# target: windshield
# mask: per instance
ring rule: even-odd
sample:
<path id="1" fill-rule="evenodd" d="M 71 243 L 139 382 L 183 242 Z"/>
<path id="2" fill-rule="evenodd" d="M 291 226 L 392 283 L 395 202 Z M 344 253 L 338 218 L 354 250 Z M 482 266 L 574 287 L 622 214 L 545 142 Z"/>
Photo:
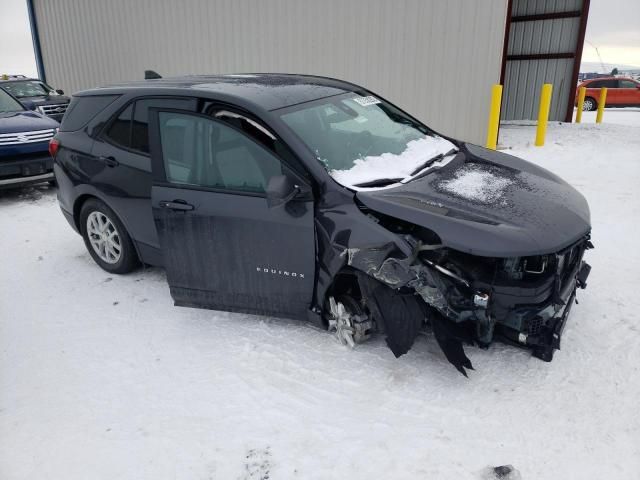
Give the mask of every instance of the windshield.
<path id="1" fill-rule="evenodd" d="M 3 88 L 17 98 L 31 97 L 42 96 L 57 95 L 57 93 L 41 82 L 37 81 L 19 81 L 15 82 L 8 82 L 3 84 L 2 87 Z"/>
<path id="2" fill-rule="evenodd" d="M 372 96 L 362 96 L 350 93 L 300 105 L 281 114 L 283 120 L 313 152 L 334 179 L 343 185 L 351 187 L 373 187 L 407 181 L 427 167 L 432 160 L 441 158 L 458 150 L 454 144 L 430 131 L 390 104 Z"/>
<path id="3" fill-rule="evenodd" d="M 19 111 L 23 111 L 24 107 L 16 100 L 4 91 L 0 89 L 0 113 L 6 113 Z"/>

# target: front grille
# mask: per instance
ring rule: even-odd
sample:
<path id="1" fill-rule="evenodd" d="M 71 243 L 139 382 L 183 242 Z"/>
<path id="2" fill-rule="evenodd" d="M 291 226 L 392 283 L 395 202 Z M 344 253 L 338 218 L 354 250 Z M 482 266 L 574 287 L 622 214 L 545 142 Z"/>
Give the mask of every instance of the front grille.
<path id="1" fill-rule="evenodd" d="M 25 132 L 20 132 L 4 134 L 0 134 L 0 146 L 15 145 L 19 145 L 39 142 L 48 141 L 55 135 L 55 129 L 48 129 L 46 130 L 41 130 Z"/>
<path id="2" fill-rule="evenodd" d="M 61 115 L 65 113 L 69 104 L 53 104 L 43 105 L 39 106 L 42 113 L 46 115 Z"/>

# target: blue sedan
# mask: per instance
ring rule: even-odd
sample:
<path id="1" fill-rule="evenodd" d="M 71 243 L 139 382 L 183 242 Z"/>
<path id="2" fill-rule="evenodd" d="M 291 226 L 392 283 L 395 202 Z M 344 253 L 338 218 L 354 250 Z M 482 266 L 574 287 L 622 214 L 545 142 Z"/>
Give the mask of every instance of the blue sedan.
<path id="1" fill-rule="evenodd" d="M 54 181 L 53 166 L 53 161 L 49 151 L 49 142 L 58 130 L 59 124 L 54 120 L 40 113 L 28 110 L 12 96 L 0 89 L 0 188 L 11 187 L 28 184 Z"/>

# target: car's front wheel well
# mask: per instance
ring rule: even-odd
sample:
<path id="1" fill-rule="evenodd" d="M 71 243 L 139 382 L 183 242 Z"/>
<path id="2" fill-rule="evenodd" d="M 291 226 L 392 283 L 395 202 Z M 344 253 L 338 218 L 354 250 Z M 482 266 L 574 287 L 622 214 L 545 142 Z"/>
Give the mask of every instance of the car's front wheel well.
<path id="1" fill-rule="evenodd" d="M 326 309 L 330 297 L 339 298 L 337 297 L 348 296 L 359 302 L 362 302 L 362 296 L 356 272 L 353 268 L 346 267 L 342 269 L 335 275 L 331 284 L 327 290 L 325 296 L 325 303 L 324 308 Z M 327 320 L 326 315 L 323 315 L 323 323 L 327 326 Z"/>

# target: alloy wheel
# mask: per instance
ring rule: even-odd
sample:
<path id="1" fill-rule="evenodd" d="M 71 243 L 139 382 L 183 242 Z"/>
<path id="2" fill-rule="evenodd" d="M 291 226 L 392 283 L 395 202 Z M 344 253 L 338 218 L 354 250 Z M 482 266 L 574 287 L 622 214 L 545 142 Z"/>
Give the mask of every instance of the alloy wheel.
<path id="1" fill-rule="evenodd" d="M 583 111 L 590 111 L 594 110 L 594 105 L 592 100 L 588 99 L 586 99 L 583 104 Z"/>
<path id="2" fill-rule="evenodd" d="M 87 233 L 91 246 L 100 259 L 109 264 L 114 264 L 118 262 L 122 255 L 122 248 L 121 239 L 118 231 L 113 222 L 103 213 L 99 211 L 92 211 L 87 218 Z"/>
<path id="3" fill-rule="evenodd" d="M 328 320 L 329 326 L 329 331 L 333 333 L 343 345 L 347 345 L 352 348 L 355 346 L 354 335 L 356 331 L 353 324 L 352 315 L 341 302 L 336 301 L 335 297 L 329 297 L 329 316 Z"/>

